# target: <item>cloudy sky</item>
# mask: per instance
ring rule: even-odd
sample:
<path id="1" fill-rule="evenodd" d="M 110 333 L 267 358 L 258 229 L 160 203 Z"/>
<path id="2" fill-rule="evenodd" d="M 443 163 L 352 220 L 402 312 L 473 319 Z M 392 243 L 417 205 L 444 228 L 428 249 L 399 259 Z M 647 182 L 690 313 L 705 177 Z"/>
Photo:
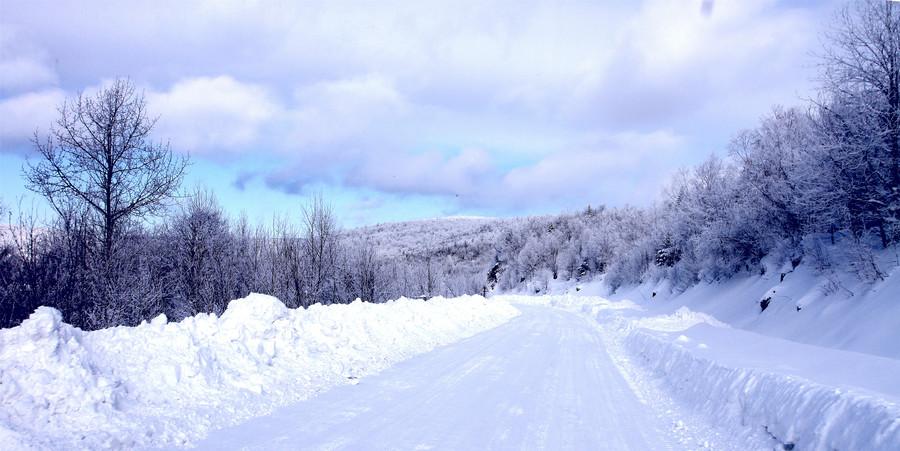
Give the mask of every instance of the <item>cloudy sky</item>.
<path id="1" fill-rule="evenodd" d="M 64 97 L 92 90 L 117 77 L 130 77 L 144 92 L 152 112 L 160 116 L 155 135 L 193 158 L 187 185 L 211 188 L 230 212 L 246 211 L 252 219 L 292 211 L 312 193 L 325 192 L 346 226 L 446 215 L 515 215 L 572 210 L 589 204 L 650 205 L 672 171 L 698 162 L 713 152 L 723 154 L 733 133 L 750 126 L 774 104 L 794 105 L 811 92 L 818 35 L 834 9 L 834 3 L 814 1 L 670 0 L 603 2 L 462 1 L 342 2 L 245 1 L 56 2 L 0 0 L 0 198 L 9 207 L 22 195 L 21 166 L 30 153 L 29 136 L 48 127 Z"/>

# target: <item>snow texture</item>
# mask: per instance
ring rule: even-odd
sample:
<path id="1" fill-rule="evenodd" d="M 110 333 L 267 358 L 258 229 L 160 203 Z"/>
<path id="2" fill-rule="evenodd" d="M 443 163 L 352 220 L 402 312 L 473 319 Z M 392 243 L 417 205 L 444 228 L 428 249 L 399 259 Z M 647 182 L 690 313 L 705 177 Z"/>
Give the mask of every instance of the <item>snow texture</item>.
<path id="1" fill-rule="evenodd" d="M 602 280 L 581 285 L 578 294 L 596 294 L 612 300 L 628 300 L 644 307 L 650 317 L 671 314 L 683 307 L 697 313 L 703 312 L 735 328 L 826 348 L 833 348 L 876 355 L 897 360 L 900 356 L 900 268 L 897 264 L 900 258 L 892 249 L 878 255 L 882 267 L 892 268 L 882 280 L 872 282 L 862 281 L 853 273 L 842 271 L 818 270 L 813 263 L 804 263 L 795 268 L 769 263 L 763 275 L 742 275 L 718 282 L 700 282 L 683 291 L 673 290 L 668 281 L 650 282 L 635 286 L 621 288 L 611 295 Z M 850 257 L 838 253 L 847 250 L 837 246 L 831 250 L 844 261 Z M 761 301 L 768 298 L 770 302 L 765 310 L 761 311 Z"/>
<path id="2" fill-rule="evenodd" d="M 274 408 L 309 397 L 332 386 L 355 383 L 361 376 L 376 373 L 399 361 L 492 328 L 519 314 L 508 303 L 472 296 L 450 299 L 437 298 L 427 301 L 401 299 L 383 304 L 314 305 L 307 309 L 288 309 L 275 297 L 253 294 L 231 302 L 221 318 L 203 313 L 172 324 L 163 315 L 136 327 L 116 327 L 86 333 L 63 322 L 59 311 L 42 306 L 18 327 L 0 331 L 0 449 L 69 449 L 126 448 L 189 444 L 212 430 L 271 412 Z"/>
<path id="3" fill-rule="evenodd" d="M 520 306 L 521 315 L 498 327 L 459 342 L 410 359 L 352 386 L 340 386 L 312 399 L 287 406 L 269 415 L 214 433 L 197 445 L 202 450 L 244 449 L 263 450 L 305 449 L 376 450 L 405 450 L 424 449 L 447 450 L 648 450 L 697 449 L 708 443 L 715 449 L 742 449 L 726 437 L 687 438 L 666 416 L 655 416 L 656 406 L 640 402 L 605 351 L 597 328 L 583 317 L 551 307 Z"/>
<path id="4" fill-rule="evenodd" d="M 670 334 L 632 330 L 626 341 L 629 351 L 644 365 L 660 377 L 678 399 L 700 411 L 718 423 L 725 423 L 763 430 L 783 445 L 792 444 L 798 449 L 819 450 L 847 449 L 892 450 L 900 446 L 900 382 L 900 362 L 862 354 L 821 348 L 769 338 L 734 329 L 724 330 L 702 325 L 693 327 L 675 337 Z M 720 344 L 700 347 L 696 342 Z"/>
<path id="5" fill-rule="evenodd" d="M 807 450 L 853 449 L 892 450 L 900 446 L 900 361 L 879 356 L 810 345 L 733 328 L 711 316 L 682 306 L 672 313 L 658 314 L 631 300 L 613 301 L 599 297 L 563 295 L 538 297 L 504 296 L 509 302 L 545 304 L 579 312 L 596 320 L 608 335 L 605 341 L 614 355 L 617 342 L 629 358 L 659 383 L 665 392 L 690 411 L 702 414 L 713 425 L 750 439 L 763 433 L 776 445 Z M 633 373 L 619 363 L 623 374 Z"/>

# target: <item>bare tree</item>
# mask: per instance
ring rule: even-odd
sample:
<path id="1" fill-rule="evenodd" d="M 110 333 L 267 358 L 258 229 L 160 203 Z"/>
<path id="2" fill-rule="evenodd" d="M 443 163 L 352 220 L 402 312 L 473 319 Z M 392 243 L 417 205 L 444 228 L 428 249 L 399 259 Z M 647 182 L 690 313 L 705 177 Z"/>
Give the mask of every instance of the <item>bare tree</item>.
<path id="1" fill-rule="evenodd" d="M 310 305 L 317 302 L 330 303 L 334 299 L 323 299 L 328 282 L 334 280 L 333 273 L 336 265 L 338 232 L 335 218 L 332 209 L 319 193 L 302 209 L 304 232 L 304 251 L 310 271 L 309 292 L 307 293 L 310 298 L 304 302 L 304 305 Z"/>
<path id="2" fill-rule="evenodd" d="M 147 116 L 145 100 L 130 81 L 119 79 L 93 96 L 80 95 L 74 99 L 67 99 L 59 109 L 59 118 L 46 138 L 42 139 L 36 134 L 33 141 L 35 148 L 42 158 L 37 164 L 28 164 L 25 173 L 28 188 L 46 197 L 58 212 L 63 212 L 71 202 L 83 203 L 92 212 L 101 236 L 103 257 L 108 261 L 123 223 L 128 220 L 156 213 L 173 195 L 181 182 L 188 158 L 174 155 L 167 144 L 153 142 L 150 134 L 157 120 Z"/>
<path id="3" fill-rule="evenodd" d="M 285 217 L 273 219 L 272 242 L 270 249 L 270 269 L 273 291 L 277 297 L 281 298 L 291 308 L 309 305 L 304 276 L 307 272 L 302 256 L 303 251 L 301 241 L 295 228 Z"/>

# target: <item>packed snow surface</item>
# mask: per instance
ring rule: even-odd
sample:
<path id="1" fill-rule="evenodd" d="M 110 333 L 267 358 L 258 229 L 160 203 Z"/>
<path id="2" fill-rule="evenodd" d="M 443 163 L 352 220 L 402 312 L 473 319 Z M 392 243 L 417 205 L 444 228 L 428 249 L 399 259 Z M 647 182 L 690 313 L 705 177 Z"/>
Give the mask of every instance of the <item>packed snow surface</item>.
<path id="1" fill-rule="evenodd" d="M 521 306 L 522 315 L 503 325 L 454 344 L 408 360 L 355 385 L 338 387 L 318 397 L 282 408 L 272 414 L 210 435 L 198 448 L 206 450 L 238 449 L 459 450 L 510 450 L 533 449 L 560 450 L 591 450 L 742 449 L 745 443 L 734 443 L 725 434 L 698 434 L 699 430 L 689 431 L 655 403 L 641 402 L 606 352 L 599 329 L 583 316 L 543 306 Z"/>
<path id="2" fill-rule="evenodd" d="M 476 296 L 426 301 L 402 299 L 383 304 L 315 305 L 307 309 L 287 309 L 276 297 L 254 294 L 231 302 L 221 317 L 203 314 L 173 324 L 162 316 L 136 327 L 119 327 L 86 333 L 63 322 L 59 311 L 42 306 L 18 327 L 0 331 L 0 449 L 49 448 L 53 449 L 126 448 L 189 444 L 212 430 L 270 412 L 276 407 L 309 397 L 334 386 L 357 383 L 360 377 L 379 372 L 397 362 L 497 326 L 518 315 L 518 310 L 506 303 Z"/>

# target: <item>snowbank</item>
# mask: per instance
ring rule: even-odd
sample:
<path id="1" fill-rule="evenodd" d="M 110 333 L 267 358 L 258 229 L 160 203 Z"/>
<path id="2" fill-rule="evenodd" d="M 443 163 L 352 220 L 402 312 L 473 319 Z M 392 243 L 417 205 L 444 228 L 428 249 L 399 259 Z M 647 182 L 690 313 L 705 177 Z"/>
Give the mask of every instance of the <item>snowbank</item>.
<path id="1" fill-rule="evenodd" d="M 707 415 L 709 419 L 726 427 L 730 424 L 764 431 L 779 443 L 804 450 L 893 450 L 900 446 L 900 361 L 850 352 L 820 348 L 767 337 L 738 330 L 716 328 L 703 323 L 679 333 L 658 333 L 637 329 L 629 333 L 625 341 L 627 348 L 638 361 L 660 378 L 678 400 Z"/>
<path id="2" fill-rule="evenodd" d="M 274 297 L 256 294 L 231 302 L 221 318 L 203 313 L 172 324 L 162 316 L 136 327 L 119 327 L 86 333 L 63 322 L 59 311 L 41 306 L 18 327 L 0 331 L 0 449 L 41 448 L 125 448 L 188 444 L 213 429 L 271 411 L 275 407 L 309 397 L 336 384 L 357 383 L 360 377 L 380 371 L 394 363 L 498 325 L 517 315 L 518 311 L 505 302 L 485 300 L 479 296 L 424 301 L 403 299 L 382 304 L 355 303 L 290 310 Z"/>
<path id="3" fill-rule="evenodd" d="M 709 314 L 693 311 L 683 305 L 673 312 L 660 314 L 644 305 L 628 301 L 615 301 L 593 296 L 502 296 L 506 300 L 517 303 L 544 304 L 582 313 L 598 322 L 606 338 L 608 351 L 615 356 L 619 350 L 654 380 L 684 408 L 702 415 L 717 427 L 748 437 L 764 434 L 776 444 L 793 445 L 793 449 L 812 450 L 850 449 L 895 450 L 900 443 L 900 360 L 861 353 L 808 345 L 730 327 Z M 623 368 L 623 375 L 640 378 L 631 368 Z M 620 367 L 631 363 L 613 358 Z"/>

